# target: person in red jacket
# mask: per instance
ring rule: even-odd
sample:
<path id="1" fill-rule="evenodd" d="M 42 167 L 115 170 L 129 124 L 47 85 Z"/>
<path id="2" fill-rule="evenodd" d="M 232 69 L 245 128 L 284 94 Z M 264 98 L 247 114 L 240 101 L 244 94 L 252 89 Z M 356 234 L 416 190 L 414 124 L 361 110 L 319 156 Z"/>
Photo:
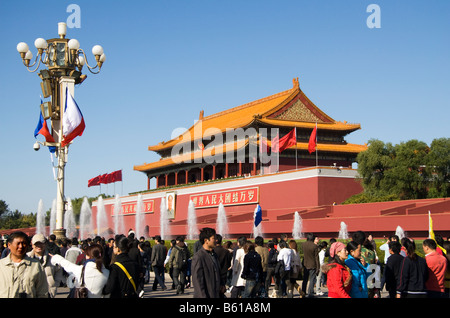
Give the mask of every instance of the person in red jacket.
<path id="1" fill-rule="evenodd" d="M 437 246 L 436 242 L 432 239 L 425 239 L 423 242 L 423 250 L 425 254 L 425 259 L 427 264 L 428 270 L 428 278 L 425 283 L 425 285 L 427 292 L 429 298 L 442 298 L 444 294 L 445 290 L 445 275 L 447 263 L 447 259 L 443 256 L 438 254 L 436 250 Z"/>
<path id="2" fill-rule="evenodd" d="M 350 269 L 345 265 L 345 260 L 348 256 L 348 252 L 345 246 L 342 242 L 336 242 L 331 245 L 330 250 L 330 257 L 332 258 L 331 262 L 322 266 L 322 270 L 327 276 L 328 297 L 333 298 L 351 298 L 349 294 L 351 287 L 351 283 L 352 277 Z"/>

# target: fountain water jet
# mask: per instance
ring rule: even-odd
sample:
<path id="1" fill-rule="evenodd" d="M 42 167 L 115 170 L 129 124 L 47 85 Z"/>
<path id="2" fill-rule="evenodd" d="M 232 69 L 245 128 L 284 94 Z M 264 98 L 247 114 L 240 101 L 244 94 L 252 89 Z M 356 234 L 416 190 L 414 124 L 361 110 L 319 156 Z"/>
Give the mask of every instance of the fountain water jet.
<path id="1" fill-rule="evenodd" d="M 84 197 L 80 212 L 80 220 L 79 224 L 80 230 L 80 239 L 93 238 L 94 230 L 93 231 L 92 216 L 92 210 L 91 208 L 87 197 Z"/>
<path id="2" fill-rule="evenodd" d="M 136 210 L 135 219 L 135 224 L 136 238 L 139 238 L 144 235 L 145 220 L 143 199 L 141 194 L 138 194 Z"/>
<path id="3" fill-rule="evenodd" d="M 38 206 L 37 214 L 36 219 L 36 234 L 41 234 L 45 236 L 46 237 L 45 219 L 44 204 L 42 199 L 40 199 Z"/>
<path id="4" fill-rule="evenodd" d="M 108 222 L 107 218 L 104 204 L 102 195 L 98 197 L 97 214 L 97 218 L 96 216 L 97 224 L 97 229 L 96 233 L 98 236 L 102 236 L 107 230 Z"/>
<path id="5" fill-rule="evenodd" d="M 349 237 L 347 226 L 345 222 L 341 222 L 340 224 L 340 228 L 339 232 L 338 239 L 348 239 Z"/>
<path id="6" fill-rule="evenodd" d="M 57 208 L 56 206 L 57 202 L 55 198 L 52 203 L 52 206 L 50 216 L 50 231 L 49 235 L 53 233 L 56 227 L 56 214 Z"/>
<path id="7" fill-rule="evenodd" d="M 196 238 L 198 234 L 197 223 L 196 213 L 194 204 L 192 200 L 189 201 L 188 210 L 188 231 L 187 239 L 192 240 Z"/>
<path id="8" fill-rule="evenodd" d="M 218 208 L 218 212 L 216 224 L 216 232 L 221 235 L 222 235 L 223 238 L 227 237 L 228 233 L 228 224 L 227 220 L 226 213 L 223 203 L 220 203 Z"/>
<path id="9" fill-rule="evenodd" d="M 115 197 L 114 212 L 114 223 L 115 235 L 122 234 L 126 233 L 125 232 L 125 227 L 123 217 L 122 209 L 122 205 L 120 197 L 117 193 Z"/>
<path id="10" fill-rule="evenodd" d="M 169 225 L 168 212 L 166 206 L 165 197 L 162 197 L 161 199 L 160 210 L 160 235 L 162 239 L 165 239 L 169 234 Z"/>
<path id="11" fill-rule="evenodd" d="M 294 223 L 292 232 L 293 238 L 297 240 L 302 238 L 303 237 L 302 228 L 302 219 L 297 210 L 294 215 Z"/>
<path id="12" fill-rule="evenodd" d="M 64 215 L 64 227 L 66 230 L 66 237 L 70 238 L 77 237 L 77 235 L 75 219 L 73 211 L 72 202 L 70 198 L 67 199 L 67 203 L 68 205 L 67 210 Z"/>

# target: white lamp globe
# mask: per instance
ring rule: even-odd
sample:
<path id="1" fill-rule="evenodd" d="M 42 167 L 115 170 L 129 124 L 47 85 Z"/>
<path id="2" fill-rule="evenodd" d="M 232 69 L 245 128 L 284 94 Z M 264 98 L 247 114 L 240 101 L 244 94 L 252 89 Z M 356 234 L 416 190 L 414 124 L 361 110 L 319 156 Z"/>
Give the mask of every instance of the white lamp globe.
<path id="1" fill-rule="evenodd" d="M 25 56 L 26 61 L 27 60 L 31 60 L 33 56 L 32 52 L 28 50 Z"/>
<path id="2" fill-rule="evenodd" d="M 78 50 L 80 46 L 80 45 L 79 41 L 75 39 L 71 39 L 70 41 L 69 39 L 68 45 L 69 49 L 74 50 Z"/>
<path id="3" fill-rule="evenodd" d="M 105 63 L 106 57 L 104 53 L 102 54 L 101 55 L 99 61 L 103 63 L 104 61 Z"/>
<path id="4" fill-rule="evenodd" d="M 80 66 L 84 66 L 85 62 L 85 61 L 84 57 L 79 55 L 78 58 L 78 63 Z"/>
<path id="5" fill-rule="evenodd" d="M 45 49 L 47 46 L 47 41 L 45 39 L 41 38 L 37 38 L 34 43 L 35 47 L 38 49 Z"/>
<path id="6" fill-rule="evenodd" d="M 101 56 L 103 53 L 103 48 L 99 45 L 95 45 L 92 49 L 92 51 L 93 55 L 98 56 L 96 55 Z"/>
<path id="7" fill-rule="evenodd" d="M 20 53 L 25 53 L 29 51 L 29 49 L 28 45 L 24 42 L 19 42 L 21 43 L 18 43 L 17 47 L 17 51 Z"/>

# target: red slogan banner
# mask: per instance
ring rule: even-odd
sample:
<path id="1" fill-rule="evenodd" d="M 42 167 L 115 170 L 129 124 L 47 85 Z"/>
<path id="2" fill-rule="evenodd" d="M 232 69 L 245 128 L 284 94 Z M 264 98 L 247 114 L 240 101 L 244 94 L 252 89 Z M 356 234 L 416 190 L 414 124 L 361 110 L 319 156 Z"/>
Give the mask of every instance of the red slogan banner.
<path id="1" fill-rule="evenodd" d="M 134 203 L 126 203 L 122 204 L 121 214 L 123 215 L 136 214 L 137 208 L 137 202 L 132 202 Z M 153 213 L 154 211 L 154 200 L 144 200 L 143 203 L 143 212 L 146 213 Z M 114 216 L 114 206 L 112 206 L 111 215 Z"/>
<path id="2" fill-rule="evenodd" d="M 254 188 L 249 188 L 234 190 L 215 192 L 208 193 L 195 195 L 191 195 L 190 198 L 193 202 L 196 208 L 201 208 L 216 207 L 221 203 L 225 206 L 234 205 L 255 204 L 259 202 L 259 187 L 252 187 Z"/>

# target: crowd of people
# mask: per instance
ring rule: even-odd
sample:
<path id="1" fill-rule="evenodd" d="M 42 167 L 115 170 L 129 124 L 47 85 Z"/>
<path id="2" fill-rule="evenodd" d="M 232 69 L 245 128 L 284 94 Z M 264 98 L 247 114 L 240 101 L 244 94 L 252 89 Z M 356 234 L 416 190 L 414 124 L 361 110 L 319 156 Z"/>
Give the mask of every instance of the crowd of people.
<path id="1" fill-rule="evenodd" d="M 199 234 L 199 239 L 189 248 L 182 235 L 170 241 L 170 248 L 166 247 L 164 240 L 158 234 L 151 242 L 143 237 L 137 239 L 131 228 L 127 235 L 121 234 L 107 240 L 98 236 L 81 241 L 76 238 L 57 241 L 54 233 L 47 238 L 38 233 L 30 238 L 24 233 L 19 231 L 10 234 L 5 245 L 1 244 L 0 275 L 0 298 L 55 297 L 60 286 L 69 287 L 69 297 L 79 297 L 81 287 L 88 298 L 138 298 L 144 296 L 144 285 L 150 283 L 150 273 L 155 274 L 151 290 L 175 290 L 177 294 L 184 294 L 186 288 L 193 288 L 193 297 L 198 298 L 292 298 L 314 298 L 326 294 L 331 298 L 381 298 L 381 290 L 386 289 L 389 298 L 406 298 L 419 297 L 440 298 L 449 297 L 450 273 L 450 241 L 425 239 L 422 244 L 424 256 L 417 252 L 414 239 L 393 236 L 378 248 L 386 255 L 377 255 L 376 245 L 372 237 L 361 231 L 353 233 L 350 241 L 345 243 L 337 240 L 321 241 L 312 233 L 306 234 L 306 242 L 299 243 L 283 234 L 266 241 L 260 236 L 250 239 L 245 236 L 224 242 L 222 236 L 210 228 L 202 228 Z M 165 272 L 171 276 L 172 286 L 166 286 Z"/>

